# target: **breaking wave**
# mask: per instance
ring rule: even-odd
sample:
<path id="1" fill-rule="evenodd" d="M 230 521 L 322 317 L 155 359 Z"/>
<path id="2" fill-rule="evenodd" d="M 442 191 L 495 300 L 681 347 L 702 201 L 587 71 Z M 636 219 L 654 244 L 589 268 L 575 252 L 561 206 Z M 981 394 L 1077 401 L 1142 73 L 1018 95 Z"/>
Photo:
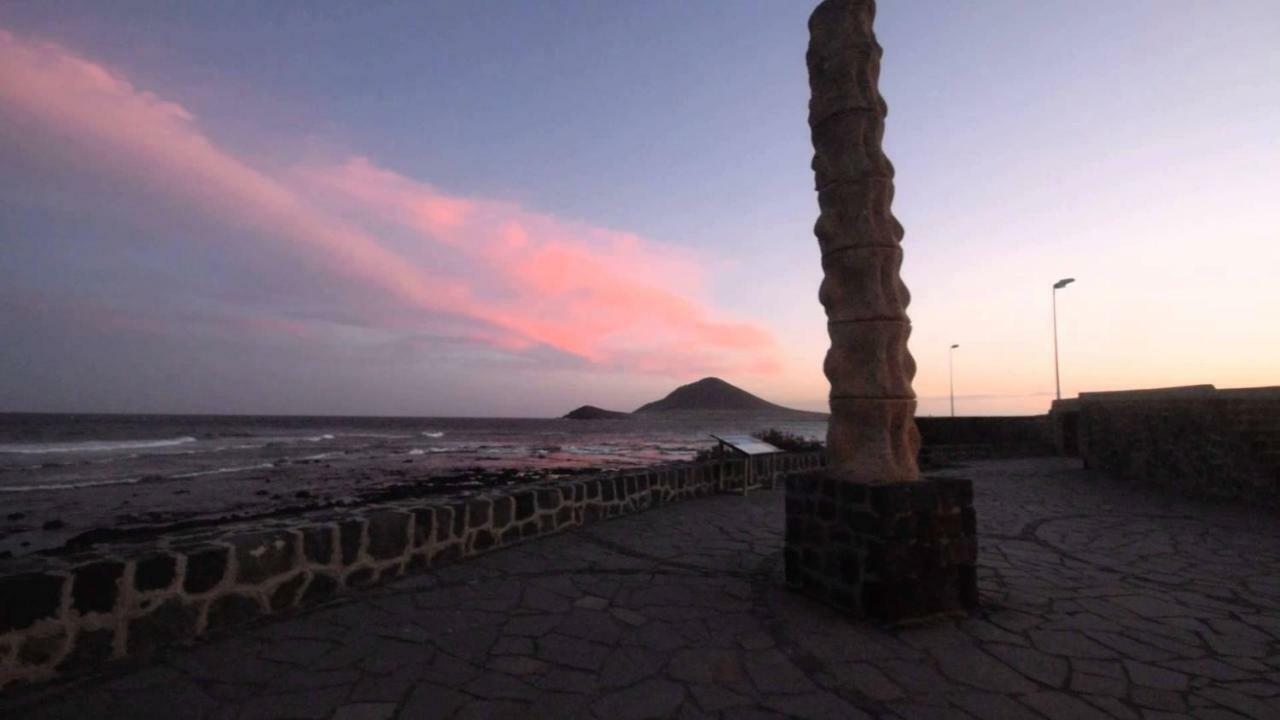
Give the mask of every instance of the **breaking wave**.
<path id="1" fill-rule="evenodd" d="M 410 450 L 407 454 L 412 455 L 440 454 L 447 453 L 473 452 L 483 448 L 475 445 L 460 445 L 458 446 L 430 446 L 423 448 L 415 448 Z"/>
<path id="2" fill-rule="evenodd" d="M 0 444 L 0 453 L 35 454 L 89 452 L 108 452 L 112 451 L 168 447 L 197 442 L 195 437 L 183 436 L 177 438 L 154 440 L 141 440 L 107 441 L 95 440 L 76 442 L 63 442 L 16 444 Z"/>
<path id="3" fill-rule="evenodd" d="M 50 490 L 65 490 L 104 486 L 136 484 L 143 479 L 139 477 L 132 478 L 86 481 L 67 483 L 55 483 L 40 485 L 0 486 L 0 493 L 7 493 L 30 492 Z"/>
<path id="4" fill-rule="evenodd" d="M 212 475 L 259 469 L 264 469 L 274 467 L 274 463 L 261 463 L 255 465 L 220 468 L 177 474 L 170 476 L 173 479 L 182 479 Z"/>

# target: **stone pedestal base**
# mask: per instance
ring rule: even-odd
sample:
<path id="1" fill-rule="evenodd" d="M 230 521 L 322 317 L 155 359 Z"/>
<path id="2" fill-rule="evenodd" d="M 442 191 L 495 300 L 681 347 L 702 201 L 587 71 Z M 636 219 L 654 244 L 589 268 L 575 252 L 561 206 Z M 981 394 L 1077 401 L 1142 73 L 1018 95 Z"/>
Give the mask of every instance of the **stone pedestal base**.
<path id="1" fill-rule="evenodd" d="M 850 482 L 827 470 L 789 476 L 786 487 L 786 529 L 785 562 L 786 583 L 792 588 L 858 617 L 895 623 L 942 614 L 962 613 L 976 609 L 978 601 L 976 571 L 977 540 L 971 481 L 960 479 L 925 479 L 920 481 L 876 484 Z"/>

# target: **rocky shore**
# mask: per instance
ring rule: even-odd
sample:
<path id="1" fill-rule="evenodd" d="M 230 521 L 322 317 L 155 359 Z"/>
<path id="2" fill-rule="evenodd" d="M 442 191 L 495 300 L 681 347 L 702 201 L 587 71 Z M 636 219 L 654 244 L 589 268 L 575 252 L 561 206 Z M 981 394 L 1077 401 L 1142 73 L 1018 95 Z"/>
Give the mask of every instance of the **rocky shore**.
<path id="1" fill-rule="evenodd" d="M 199 501 L 217 492 L 216 488 L 193 486 L 176 490 L 193 500 L 173 509 L 118 513 L 110 525 L 81 521 L 67 512 L 52 516 L 21 511 L 5 513 L 0 523 L 0 561 L 33 553 L 51 555 L 85 550 L 101 544 L 123 541 L 134 542 L 182 531 L 257 520 L 286 518 L 320 510 L 346 508 L 418 498 L 461 496 L 518 485 L 601 472 L 598 468 L 554 467 L 522 469 L 473 467 L 422 476 L 405 469 L 385 468 L 379 478 L 365 477 L 363 484 L 328 482 L 326 472 L 304 483 L 288 475 L 237 481 L 243 494 L 246 481 L 260 486 L 250 494 L 255 501 L 242 502 L 223 511 L 198 509 Z M 96 495 L 116 495 L 104 487 Z M 131 504 L 128 498 L 119 503 L 122 509 Z"/>

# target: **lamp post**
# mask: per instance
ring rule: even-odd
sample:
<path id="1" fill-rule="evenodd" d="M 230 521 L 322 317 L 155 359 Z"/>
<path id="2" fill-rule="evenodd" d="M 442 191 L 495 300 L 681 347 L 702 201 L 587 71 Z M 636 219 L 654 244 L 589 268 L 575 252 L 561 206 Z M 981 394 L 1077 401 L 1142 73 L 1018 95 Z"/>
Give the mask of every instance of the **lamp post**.
<path id="1" fill-rule="evenodd" d="M 954 376 L 953 365 L 954 349 L 958 348 L 959 344 L 951 344 L 949 350 L 949 375 L 950 397 L 950 411 L 951 417 L 955 417 L 954 394 Z"/>
<path id="2" fill-rule="evenodd" d="M 1073 278 L 1064 278 L 1054 283 L 1052 292 L 1053 304 L 1053 325 L 1054 347 L 1055 379 L 1056 399 L 1060 400 L 1061 396 L 1059 366 L 1056 309 L 1056 292 L 1076 280 Z"/>

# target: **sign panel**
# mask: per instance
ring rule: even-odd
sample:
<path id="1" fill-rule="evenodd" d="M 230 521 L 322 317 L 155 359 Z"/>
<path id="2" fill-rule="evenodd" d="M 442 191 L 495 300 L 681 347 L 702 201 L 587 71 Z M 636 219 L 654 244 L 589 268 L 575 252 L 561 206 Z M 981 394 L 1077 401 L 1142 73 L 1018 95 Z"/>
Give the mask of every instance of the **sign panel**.
<path id="1" fill-rule="evenodd" d="M 780 453 L 784 451 L 772 445 L 746 434 L 735 434 L 717 435 L 713 434 L 710 436 L 740 452 L 749 456 L 764 455 Z"/>

